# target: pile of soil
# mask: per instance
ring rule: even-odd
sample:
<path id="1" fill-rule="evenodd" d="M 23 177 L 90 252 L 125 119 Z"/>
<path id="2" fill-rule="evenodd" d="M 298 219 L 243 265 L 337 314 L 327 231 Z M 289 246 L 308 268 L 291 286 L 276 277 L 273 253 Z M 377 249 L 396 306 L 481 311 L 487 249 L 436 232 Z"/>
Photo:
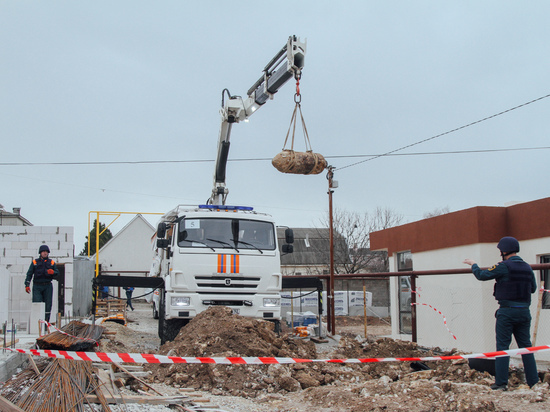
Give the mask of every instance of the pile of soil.
<path id="1" fill-rule="evenodd" d="M 382 411 L 386 410 L 415 412 L 426 411 L 550 411 L 550 372 L 540 374 L 544 382 L 530 389 L 525 385 L 521 371 L 512 370 L 510 376 L 510 388 L 509 392 L 493 391 L 488 387 L 494 382 L 493 376 L 469 368 L 466 360 L 425 362 L 417 366 L 410 362 L 385 362 L 360 364 L 306 363 L 287 365 L 249 365 L 180 364 L 147 365 L 146 369 L 151 370 L 150 381 L 156 385 L 173 388 L 184 387 L 207 391 L 213 402 L 238 410 L 273 411 Z M 322 359 L 409 357 L 421 357 L 456 354 L 456 350 L 444 352 L 437 348 L 421 348 L 414 343 L 386 338 L 369 337 L 366 341 L 355 333 L 343 334 L 338 344 L 324 344 L 317 347 L 313 342 L 275 333 L 270 322 L 245 318 L 232 314 L 230 308 L 214 307 L 200 314 L 181 330 L 176 339 L 151 352 L 177 356 L 201 357 L 264 356 Z M 110 336 L 104 347 L 122 352 L 142 351 L 147 335 L 114 324 L 117 334 Z M 159 340 L 149 337 L 150 345 Z M 141 326 L 145 325 L 146 318 L 139 320 Z"/>
<path id="2" fill-rule="evenodd" d="M 366 382 L 383 378 L 386 383 L 400 381 L 416 370 L 411 367 L 411 362 L 384 362 L 363 364 L 306 363 L 287 365 L 263 365 L 255 366 L 237 365 L 189 364 L 160 365 L 148 366 L 153 373 L 152 381 L 172 385 L 207 390 L 215 394 L 228 393 L 239 396 L 255 397 L 262 393 L 284 393 L 328 385 L 341 385 L 347 383 Z M 227 307 L 213 307 L 199 315 L 183 328 L 175 340 L 162 346 L 159 353 L 172 356 L 195 357 L 226 357 L 243 356 L 284 357 L 318 359 L 315 343 L 285 335 L 280 337 L 275 334 L 271 322 L 246 318 L 233 314 Z M 349 336 L 343 336 L 331 357 L 335 359 L 357 358 L 418 357 L 455 354 L 456 351 L 441 353 L 437 348 L 428 350 L 420 348 L 414 343 L 384 338 L 361 341 Z M 428 369 L 420 372 L 423 378 L 437 381 L 466 382 L 489 386 L 492 382 L 489 374 L 470 369 L 465 359 L 460 361 L 430 362 L 415 366 L 417 370 Z"/>
<path id="3" fill-rule="evenodd" d="M 173 356 L 192 357 L 287 357 L 312 359 L 317 357 L 315 344 L 309 341 L 293 339 L 286 335 L 279 337 L 274 331 L 273 322 L 246 318 L 233 314 L 228 307 L 212 307 L 201 313 L 182 329 L 174 341 L 164 344 L 160 349 L 161 354 Z M 254 397 L 261 391 L 271 392 L 278 391 L 296 391 L 302 388 L 321 384 L 317 381 L 312 383 L 295 371 L 286 366 L 278 365 L 260 365 L 251 367 L 244 365 L 179 364 L 165 365 L 148 366 L 153 373 L 152 381 L 165 383 L 171 385 L 207 390 L 217 393 L 228 393 L 239 396 Z"/>

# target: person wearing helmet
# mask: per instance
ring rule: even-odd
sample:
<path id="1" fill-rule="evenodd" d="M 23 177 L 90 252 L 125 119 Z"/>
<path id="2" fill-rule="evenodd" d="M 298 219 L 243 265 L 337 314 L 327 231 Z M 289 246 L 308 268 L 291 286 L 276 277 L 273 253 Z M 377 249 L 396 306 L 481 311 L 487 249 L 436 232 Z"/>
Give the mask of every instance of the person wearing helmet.
<path id="1" fill-rule="evenodd" d="M 532 268 L 517 255 L 520 249 L 517 239 L 508 236 L 502 238 L 497 245 L 503 260 L 489 269 L 483 270 L 472 259 L 465 259 L 464 263 L 470 265 L 474 275 L 479 281 L 496 280 L 493 295 L 500 305 L 495 314 L 496 320 L 496 350 L 508 350 L 513 336 L 519 348 L 531 347 L 530 333 L 531 317 L 530 310 L 531 294 L 537 292 L 537 284 Z M 494 390 L 507 390 L 509 362 L 509 357 L 497 357 L 495 361 L 495 383 L 490 387 Z M 522 357 L 527 384 L 531 387 L 539 381 L 536 362 L 533 354 L 527 354 Z"/>
<path id="2" fill-rule="evenodd" d="M 27 293 L 31 293 L 30 284 L 34 276 L 32 292 L 32 302 L 45 302 L 45 321 L 49 322 L 51 311 L 53 293 L 52 280 L 56 278 L 59 274 L 58 268 L 53 260 L 49 258 L 50 248 L 46 245 L 41 245 L 39 248 L 39 257 L 33 260 L 27 272 L 25 283 L 25 289 Z"/>

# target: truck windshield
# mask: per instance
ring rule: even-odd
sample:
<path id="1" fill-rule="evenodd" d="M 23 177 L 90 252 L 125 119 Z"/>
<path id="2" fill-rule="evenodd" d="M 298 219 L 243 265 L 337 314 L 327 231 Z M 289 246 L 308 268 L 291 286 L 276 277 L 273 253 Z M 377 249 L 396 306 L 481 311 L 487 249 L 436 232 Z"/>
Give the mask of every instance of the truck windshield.
<path id="1" fill-rule="evenodd" d="M 242 219 L 200 218 L 188 218 L 180 221 L 178 229 L 178 246 L 182 248 L 234 249 L 238 251 L 244 249 L 251 249 L 260 251 L 265 250 L 275 250 L 276 244 L 274 227 L 272 223 L 254 220 Z"/>

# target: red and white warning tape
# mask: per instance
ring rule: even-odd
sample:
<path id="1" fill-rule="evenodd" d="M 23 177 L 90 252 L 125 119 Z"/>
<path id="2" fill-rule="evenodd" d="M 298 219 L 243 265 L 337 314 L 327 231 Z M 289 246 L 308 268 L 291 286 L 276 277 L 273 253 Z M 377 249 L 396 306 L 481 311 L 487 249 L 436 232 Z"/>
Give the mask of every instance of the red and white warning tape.
<path id="1" fill-rule="evenodd" d="M 545 289 L 541 287 L 540 290 L 541 294 L 542 292 L 546 292 L 550 293 L 550 290 Z"/>
<path id="2" fill-rule="evenodd" d="M 451 332 L 447 325 L 447 321 L 445 316 L 442 313 L 442 312 L 430 305 L 425 303 L 413 303 L 410 305 L 418 305 L 427 306 L 434 310 L 436 312 L 440 314 L 443 318 L 444 324 L 449 333 L 450 333 L 455 340 L 457 340 L 456 336 Z"/>
<path id="3" fill-rule="evenodd" d="M 49 350 L 21 349 L 5 348 L 10 351 L 38 356 L 62 359 L 112 363 L 185 364 L 244 364 L 253 365 L 276 364 L 315 363 L 364 363 L 381 362 L 453 360 L 475 358 L 489 358 L 520 355 L 550 350 L 550 346 L 545 345 L 533 347 L 483 353 L 460 355 L 425 357 L 379 358 L 347 359 L 312 359 L 265 357 L 182 357 L 151 354 L 123 353 L 83 352 Z"/>
<path id="4" fill-rule="evenodd" d="M 44 320 L 40 320 L 40 324 L 41 323 L 47 324 L 48 332 L 50 332 L 50 328 L 52 328 L 56 331 L 60 333 L 73 338 L 91 342 L 95 343 L 96 346 L 100 346 L 99 345 L 98 341 L 95 340 L 90 338 L 85 338 L 72 335 L 59 329 L 50 323 Z"/>

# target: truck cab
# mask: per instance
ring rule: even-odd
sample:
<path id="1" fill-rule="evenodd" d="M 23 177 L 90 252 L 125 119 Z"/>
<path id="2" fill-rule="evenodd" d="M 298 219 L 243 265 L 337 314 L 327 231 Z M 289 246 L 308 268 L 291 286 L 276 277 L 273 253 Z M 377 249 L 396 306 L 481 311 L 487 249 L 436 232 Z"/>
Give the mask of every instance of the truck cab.
<path id="1" fill-rule="evenodd" d="M 165 281 L 165 290 L 160 292 L 159 313 L 159 336 L 162 341 L 173 340 L 181 327 L 198 314 L 211 306 L 223 305 L 229 307 L 236 313 L 245 316 L 273 321 L 277 330 L 280 324 L 280 294 L 282 283 L 279 251 L 275 224 L 270 215 L 255 212 L 251 207 L 216 205 L 203 205 L 195 208 L 184 208 L 180 206 L 163 216 L 157 232 L 157 245 L 161 251 L 161 274 Z M 288 251 L 293 247 L 286 243 L 282 249 Z M 289 231 L 287 241 L 294 241 Z"/>

